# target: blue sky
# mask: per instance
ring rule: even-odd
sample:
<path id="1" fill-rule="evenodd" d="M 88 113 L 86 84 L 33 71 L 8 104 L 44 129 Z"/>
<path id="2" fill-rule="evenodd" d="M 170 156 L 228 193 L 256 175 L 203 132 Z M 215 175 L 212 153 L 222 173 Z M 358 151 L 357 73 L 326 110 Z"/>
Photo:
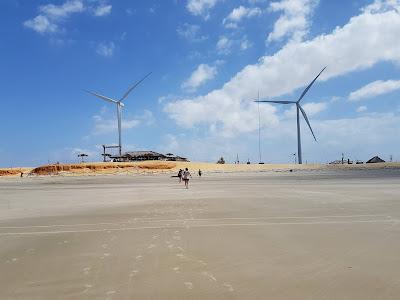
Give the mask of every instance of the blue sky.
<path id="1" fill-rule="evenodd" d="M 121 97 L 130 85 L 152 70 L 153 74 L 129 95 L 123 113 L 123 150 L 151 150 L 176 153 L 192 160 L 215 161 L 221 156 L 232 162 L 238 153 L 241 161 L 258 162 L 258 109 L 254 101 L 259 90 L 261 98 L 295 100 L 304 88 L 323 67 L 328 67 L 302 101 L 319 142 L 315 142 L 302 119 L 303 160 L 309 162 L 326 162 L 340 158 L 342 152 L 352 159 L 365 160 L 375 155 L 400 161 L 400 74 L 399 70 L 400 54 L 400 0 L 337 1 L 319 0 L 178 0 L 172 1 L 60 0 L 1 0 L 0 5 L 0 74 L 1 90 L 0 167 L 44 164 L 48 162 L 75 162 L 79 152 L 88 153 L 93 161 L 100 159 L 100 145 L 117 143 L 116 114 L 113 105 L 86 94 L 83 89 L 92 90 L 113 98 Z M 294 107 L 262 104 L 261 109 L 262 157 L 265 162 L 290 162 L 296 149 L 296 127 Z"/>

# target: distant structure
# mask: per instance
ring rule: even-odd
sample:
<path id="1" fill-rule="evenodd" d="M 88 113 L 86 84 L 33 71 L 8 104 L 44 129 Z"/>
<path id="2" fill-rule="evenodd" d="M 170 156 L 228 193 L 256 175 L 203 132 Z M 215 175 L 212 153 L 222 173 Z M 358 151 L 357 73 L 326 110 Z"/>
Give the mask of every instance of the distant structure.
<path id="1" fill-rule="evenodd" d="M 84 163 L 84 158 L 87 157 L 88 157 L 88 155 L 84 153 L 80 153 L 79 155 L 78 153 L 78 157 L 81 159 L 81 163 Z"/>
<path id="2" fill-rule="evenodd" d="M 378 156 L 374 156 L 374 157 L 367 161 L 366 163 L 381 163 L 386 162 Z"/>
<path id="3" fill-rule="evenodd" d="M 110 102 L 116 104 L 117 112 L 118 131 L 118 135 L 119 139 L 118 138 L 119 156 L 123 155 L 122 154 L 122 145 L 121 138 L 122 118 L 122 109 L 125 105 L 121 102 L 126 99 L 132 90 L 135 88 L 151 74 L 151 72 L 144 77 L 139 81 L 132 85 L 119 100 L 115 100 L 97 93 L 89 91 L 85 91 L 88 93 L 108 102 Z"/>
<path id="4" fill-rule="evenodd" d="M 303 98 L 313 84 L 325 69 L 327 67 L 324 67 L 320 72 L 314 79 L 306 88 L 302 93 L 298 100 L 296 101 L 287 101 L 265 100 L 258 100 L 254 102 L 261 103 L 266 103 L 287 104 L 294 104 L 296 105 L 297 117 L 297 131 L 298 151 L 298 164 L 302 164 L 301 138 L 300 135 L 300 112 L 301 112 L 314 138 L 316 142 L 317 141 L 312 129 L 305 111 L 304 110 L 301 106 L 300 103 Z"/>
<path id="5" fill-rule="evenodd" d="M 103 149 L 103 153 L 101 154 L 103 157 L 103 162 L 106 162 L 111 160 L 111 158 L 112 154 L 108 153 L 105 152 L 109 149 L 113 149 L 115 148 L 120 149 L 120 146 L 116 145 L 102 145 Z"/>
<path id="6" fill-rule="evenodd" d="M 221 157 L 217 162 L 217 164 L 225 164 L 225 161 L 223 157 Z"/>
<path id="7" fill-rule="evenodd" d="M 173 153 L 162 154 L 157 152 L 151 151 L 129 151 L 120 156 L 111 157 L 109 157 L 115 161 L 123 161 L 127 162 L 132 161 L 183 161 L 187 162 L 190 161 L 186 158 L 172 154 Z"/>

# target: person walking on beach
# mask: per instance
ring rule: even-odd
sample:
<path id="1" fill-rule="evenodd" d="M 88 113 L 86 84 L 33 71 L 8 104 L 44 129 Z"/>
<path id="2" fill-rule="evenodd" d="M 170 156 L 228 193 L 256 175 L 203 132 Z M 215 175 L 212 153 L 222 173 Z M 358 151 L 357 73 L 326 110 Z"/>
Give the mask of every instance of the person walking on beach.
<path id="1" fill-rule="evenodd" d="M 199 168 L 198 172 L 198 176 L 201 177 L 202 176 L 202 172 Z"/>
<path id="2" fill-rule="evenodd" d="M 183 175 L 182 175 L 185 185 L 186 189 L 188 189 L 189 179 L 189 177 L 192 177 L 189 171 L 188 172 L 188 168 L 187 168 L 183 171 Z"/>
<path id="3" fill-rule="evenodd" d="M 182 181 L 182 175 L 183 171 L 181 168 L 178 173 L 179 183 Z"/>

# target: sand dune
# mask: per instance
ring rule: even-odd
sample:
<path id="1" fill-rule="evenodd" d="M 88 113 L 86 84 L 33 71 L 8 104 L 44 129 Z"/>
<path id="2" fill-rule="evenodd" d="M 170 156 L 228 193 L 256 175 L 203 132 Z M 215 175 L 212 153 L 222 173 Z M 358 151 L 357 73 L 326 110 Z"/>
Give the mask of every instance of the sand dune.
<path id="1" fill-rule="evenodd" d="M 301 165 L 287 164 L 222 164 L 199 162 L 183 162 L 161 161 L 148 161 L 144 162 L 138 162 L 116 163 L 111 162 L 105 163 L 101 162 L 73 164 L 55 164 L 45 165 L 34 168 L 8 168 L 0 169 L 0 176 L 19 176 L 21 173 L 33 175 L 62 175 L 66 176 L 83 175 L 110 174 L 134 174 L 175 173 L 180 169 L 188 167 L 193 173 L 200 169 L 207 172 L 260 172 L 273 171 L 277 172 L 282 171 L 316 170 L 347 169 L 371 169 L 394 168 L 400 168 L 400 163 L 383 163 L 356 165 L 349 165 L 305 164 Z"/>

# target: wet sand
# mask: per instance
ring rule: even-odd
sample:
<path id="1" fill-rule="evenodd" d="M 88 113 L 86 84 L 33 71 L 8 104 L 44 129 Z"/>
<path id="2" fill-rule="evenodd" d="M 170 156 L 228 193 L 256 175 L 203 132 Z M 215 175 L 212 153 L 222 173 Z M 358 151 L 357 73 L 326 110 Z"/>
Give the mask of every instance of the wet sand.
<path id="1" fill-rule="evenodd" d="M 400 291 L 400 171 L 394 170 L 322 170 L 286 172 L 207 174 L 201 179 L 194 175 L 189 190 L 168 175 L 138 176 L 126 176 L 8 178 L 0 180 L 0 299 L 398 299 Z"/>

